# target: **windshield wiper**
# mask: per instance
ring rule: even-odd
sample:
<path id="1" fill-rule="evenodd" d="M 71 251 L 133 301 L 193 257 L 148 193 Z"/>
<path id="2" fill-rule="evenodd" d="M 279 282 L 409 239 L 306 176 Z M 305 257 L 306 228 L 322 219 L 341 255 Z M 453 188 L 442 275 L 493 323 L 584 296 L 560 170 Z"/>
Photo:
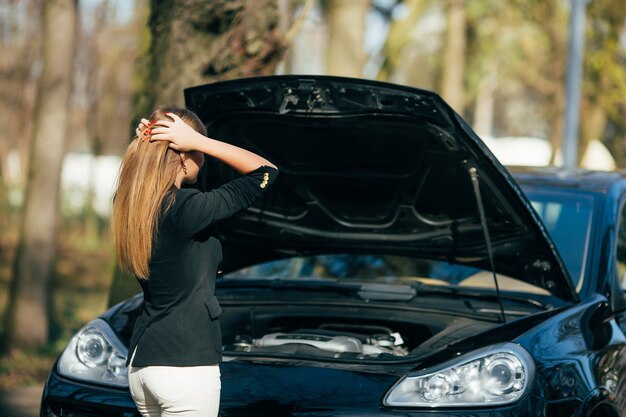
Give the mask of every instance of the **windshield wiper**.
<path id="1" fill-rule="evenodd" d="M 497 301 L 500 305 L 500 315 L 504 309 L 502 302 L 503 299 L 519 303 L 528 304 L 545 310 L 553 307 L 553 305 L 542 302 L 534 298 L 507 294 L 503 294 L 502 292 L 494 293 L 489 290 L 483 290 L 479 289 L 454 286 L 438 286 L 428 285 L 418 281 L 411 285 L 416 292 L 416 296 L 427 295 L 438 295 L 450 297 L 459 297 L 472 298 L 490 301 Z"/>

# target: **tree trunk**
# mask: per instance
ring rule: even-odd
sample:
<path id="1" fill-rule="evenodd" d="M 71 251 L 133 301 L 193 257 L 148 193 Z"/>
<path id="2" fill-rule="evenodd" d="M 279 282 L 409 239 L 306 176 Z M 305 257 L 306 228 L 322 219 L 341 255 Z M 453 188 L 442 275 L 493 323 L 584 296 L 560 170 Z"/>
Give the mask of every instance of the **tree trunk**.
<path id="1" fill-rule="evenodd" d="M 355 77 L 361 77 L 367 57 L 364 48 L 365 21 L 370 5 L 370 0 L 329 0 L 326 4 L 326 12 L 329 29 L 329 38 L 327 60 L 327 72 L 331 75 Z"/>
<path id="2" fill-rule="evenodd" d="M 293 1 L 289 0 L 277 0 L 279 15 L 279 21 L 278 25 L 281 33 L 286 34 L 289 29 L 292 25 L 294 20 L 295 5 Z M 291 48 L 287 48 L 276 68 L 276 74 L 285 74 L 289 72 L 290 64 L 292 57 Z"/>
<path id="3" fill-rule="evenodd" d="M 585 157 L 588 146 L 591 141 L 594 140 L 602 141 L 604 132 L 608 119 L 606 110 L 599 102 L 589 102 L 589 100 L 583 100 L 583 111 L 581 112 L 580 135 L 578 146 L 578 165 L 581 165 L 581 163 Z"/>
<path id="4" fill-rule="evenodd" d="M 589 143 L 593 140 L 603 141 L 603 135 L 608 121 L 607 106 L 602 101 L 604 96 L 593 90 L 593 94 L 583 94 L 581 103 L 580 124 L 580 133 L 578 145 L 578 164 L 580 164 L 585 156 Z M 599 91 L 610 91 L 613 86 L 607 73 L 602 73 L 595 84 Z"/>
<path id="5" fill-rule="evenodd" d="M 17 150 L 19 158 L 19 172 L 13 172 L 13 186 L 23 186 L 27 172 L 28 149 L 32 127 L 32 118 L 35 98 L 36 82 L 38 75 L 37 69 L 41 56 L 41 43 L 42 37 L 40 30 L 34 29 L 42 27 L 42 0 L 22 0 L 10 2 L 6 7 L 10 8 L 8 16 L 22 14 L 22 19 L 8 19 L 6 27 L 1 30 L 0 54 L 2 58 L 0 62 L 0 123 L 3 127 L 0 140 L 7 151 Z M 6 165 L 6 158 L 1 161 Z"/>
<path id="6" fill-rule="evenodd" d="M 151 0 L 149 23 L 151 35 L 151 43 L 146 62 L 149 68 L 142 94 L 137 99 L 136 118 L 147 116 L 157 105 L 173 104 L 183 105 L 183 88 L 226 79 L 273 74 L 284 52 L 284 41 L 279 26 L 278 0 Z M 109 295 L 109 306 L 138 292 L 140 288 L 135 279 L 116 268 Z M 132 132 L 137 124 L 133 121 Z"/>
<path id="7" fill-rule="evenodd" d="M 413 46 L 411 32 L 414 27 L 423 14 L 429 4 L 428 0 L 404 0 L 403 5 L 407 10 L 403 19 L 391 19 L 388 35 L 384 47 L 384 60 L 378 73 L 376 79 L 383 81 L 393 81 L 395 76 L 399 72 L 415 72 L 422 71 L 422 68 L 417 67 L 409 60 L 407 60 L 407 48 Z M 407 83 L 402 80 L 401 82 Z"/>
<path id="8" fill-rule="evenodd" d="M 48 287 L 54 266 L 59 205 L 60 177 L 64 151 L 73 65 L 77 7 L 77 0 L 49 0 L 45 2 L 44 16 L 43 67 L 37 90 L 37 99 L 35 111 L 35 125 L 33 133 L 28 174 L 28 180 L 20 229 L 20 235 L 14 263 L 7 316 L 5 352 L 11 352 L 20 348 L 35 349 L 48 343 L 49 297 Z"/>
<path id="9" fill-rule="evenodd" d="M 487 69 L 480 81 L 476 97 L 475 106 L 473 128 L 479 135 L 491 136 L 493 127 L 495 95 L 498 84 L 498 64 L 493 60 L 486 62 Z"/>
<path id="10" fill-rule="evenodd" d="M 562 83 L 556 85 L 552 93 L 547 96 L 547 114 L 550 128 L 549 137 L 552 149 L 552 153 L 550 165 L 563 165 L 563 156 L 562 152 L 563 146 L 564 122 L 564 112 L 566 96 L 565 91 L 565 86 L 563 74 L 564 71 L 554 68 L 552 71 L 555 79 L 561 80 Z"/>
<path id="11" fill-rule="evenodd" d="M 451 107 L 455 109 L 458 113 L 462 114 L 464 106 L 464 80 L 466 53 L 466 21 L 465 0 L 449 0 L 447 11 L 447 23 L 442 65 L 441 94 Z"/>
<path id="12" fill-rule="evenodd" d="M 225 79 L 251 76 L 272 74 L 282 55 L 284 48 L 279 26 L 278 0 L 151 0 L 149 24 L 152 37 L 149 55 L 150 74 L 140 110 L 144 115 L 156 105 L 167 104 L 183 104 L 183 88 Z"/>
<path id="13" fill-rule="evenodd" d="M 550 131 L 549 135 L 552 148 L 552 156 L 550 164 L 554 165 L 558 163 L 563 164 L 562 157 L 564 127 L 564 111 L 566 99 L 565 83 L 566 65 L 566 55 L 567 47 L 558 23 L 558 10 L 554 4 L 547 2 L 548 8 L 548 12 L 546 17 L 547 33 L 551 50 L 556 51 L 562 51 L 560 54 L 555 52 L 552 65 L 547 69 L 548 73 L 546 78 L 553 81 L 554 86 L 552 92 L 548 95 L 547 112 L 550 122 Z"/>

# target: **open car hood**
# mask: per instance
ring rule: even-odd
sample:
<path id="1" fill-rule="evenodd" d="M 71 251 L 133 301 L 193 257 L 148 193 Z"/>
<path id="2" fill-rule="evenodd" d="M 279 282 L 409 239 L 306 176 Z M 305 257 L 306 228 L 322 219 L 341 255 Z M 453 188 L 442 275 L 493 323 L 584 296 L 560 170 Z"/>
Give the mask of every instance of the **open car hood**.
<path id="1" fill-rule="evenodd" d="M 389 252 L 450 261 L 485 269 L 491 269 L 470 171 L 477 174 L 496 271 L 543 288 L 561 299 L 576 302 L 577 296 L 561 259 L 540 220 L 516 183 L 467 124 L 438 95 L 427 91 L 375 81 L 324 76 L 272 76 L 240 79 L 189 88 L 184 91 L 187 107 L 197 113 L 207 127 L 210 136 L 251 150 L 265 156 L 280 167 L 280 175 L 277 181 L 253 207 L 220 224 L 219 229 L 224 248 L 224 271 L 289 255 L 331 252 Z M 200 181 L 202 187 L 213 187 L 238 176 L 233 170 L 223 164 L 207 161 L 207 177 Z"/>

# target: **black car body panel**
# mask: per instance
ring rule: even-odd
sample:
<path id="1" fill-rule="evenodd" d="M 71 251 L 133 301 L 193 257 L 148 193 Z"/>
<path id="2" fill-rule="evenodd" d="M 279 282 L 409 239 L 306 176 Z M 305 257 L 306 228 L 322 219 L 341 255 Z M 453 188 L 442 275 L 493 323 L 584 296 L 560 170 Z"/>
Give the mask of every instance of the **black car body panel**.
<path id="1" fill-rule="evenodd" d="M 489 334 L 460 341 L 433 355 L 428 355 L 412 363 L 362 366 L 323 362 L 313 360 L 259 357 L 230 357 L 221 364 L 222 378 L 221 416 L 384 416 L 433 416 L 432 410 L 419 410 L 385 407 L 381 404 L 383 396 L 401 375 L 414 368 L 426 367 L 486 343 L 491 343 L 503 338 L 510 338 L 528 350 L 537 363 L 538 373 L 528 397 L 516 404 L 500 408 L 438 410 L 437 416 L 545 416 L 560 417 L 589 414 L 575 414 L 583 409 L 589 411 L 598 407 L 614 407 L 625 404 L 626 396 L 623 374 L 626 370 L 626 358 L 623 330 L 615 319 L 609 323 L 610 339 L 598 350 L 588 350 L 585 333 L 592 332 L 597 323 L 587 323 L 583 318 L 587 312 L 607 301 L 599 296 L 587 302 L 546 315 L 542 318 L 531 317 L 522 319 L 533 323 L 521 323 L 512 322 L 494 329 Z M 82 383 L 60 376 L 55 366 L 45 387 L 43 406 L 57 411 L 61 409 L 92 416 L 132 416 L 133 402 L 127 390 Z"/>
<path id="2" fill-rule="evenodd" d="M 223 310 L 221 317 L 224 352 L 220 417 L 284 416 L 405 417 L 626 417 L 626 304 L 615 259 L 620 210 L 626 201 L 626 176 L 618 173 L 567 172 L 550 169 L 505 170 L 457 115 L 432 93 L 380 83 L 331 77 L 306 78 L 291 76 L 242 80 L 186 90 L 187 103 L 207 122 L 210 131 L 219 139 L 234 135 L 234 142 L 265 154 L 282 168 L 280 178 L 262 202 L 218 227 L 224 243 L 226 272 L 268 260 L 339 253 L 343 255 L 388 253 L 437 261 L 442 257 L 467 268 L 490 266 L 468 168 L 477 167 L 500 288 L 496 293 L 491 275 L 480 285 L 438 285 L 435 280 L 408 279 L 396 282 L 386 275 L 376 281 L 328 279 L 268 279 L 262 276 L 243 278 L 233 272 L 217 280 L 216 293 Z M 504 343 L 524 351 L 534 364 L 521 398 L 504 404 L 390 406 L 388 394 L 409 377 L 440 369 L 442 365 Z M 42 397 L 41 416 L 138 417 L 127 388 L 69 377 L 57 361 L 51 372 Z M 388 146 L 404 149 L 397 168 L 390 148 L 375 148 L 356 156 L 355 164 L 342 168 L 340 158 L 332 159 L 333 148 L 323 145 L 321 124 L 341 125 L 350 120 L 367 121 L 365 130 L 381 133 L 380 123 L 392 121 L 410 130 L 421 122 L 420 135 L 391 139 Z M 143 301 L 140 293 L 102 313 L 100 319 L 126 349 Z M 575 210 L 559 222 L 540 221 L 541 196 L 575 203 Z M 210 166 L 202 187 L 213 187 L 237 175 L 223 165 Z M 362 342 L 362 351 L 330 349 L 346 339 Z M 387 212 L 374 198 L 380 191 L 391 204 Z M 311 144 L 302 157 L 292 153 L 301 143 Z M 343 150 L 355 149 L 356 136 L 348 139 Z M 418 156 L 417 172 L 412 171 L 410 156 Z M 399 346 L 376 345 L 390 340 L 403 341 Z M 290 139 L 286 133 L 293 129 L 303 135 Z M 422 139 L 428 137 L 415 149 L 409 141 Z M 328 152 L 332 160 L 324 167 L 321 161 Z M 284 122 L 290 128 L 269 129 Z M 270 131 L 276 133 L 274 139 L 264 139 Z M 367 158 L 373 149 L 380 158 Z M 340 114 L 339 104 L 351 114 Z M 380 353 L 365 354 L 366 347 Z M 411 182 L 422 184 L 411 191 Z M 419 175 L 430 170 L 438 175 Z M 258 124 L 245 126 L 244 119 Z M 377 146 L 370 137 L 368 146 Z"/>
<path id="3" fill-rule="evenodd" d="M 593 244 L 590 248 L 589 258 L 596 261 L 589 263 L 589 269 L 584 271 L 586 278 L 581 286 L 576 288 L 580 298 L 584 299 L 594 294 L 608 294 L 613 311 L 622 311 L 626 309 L 626 302 L 619 284 L 614 257 L 617 237 L 616 232 L 620 215 L 620 209 L 626 200 L 626 183 L 623 179 L 625 173 L 609 172 L 580 171 L 565 173 L 556 168 L 518 168 L 513 170 L 516 180 L 524 185 L 527 190 L 537 189 L 568 190 L 574 194 L 592 196 L 597 207 L 594 211 L 593 223 L 603 226 L 591 228 L 589 239 Z"/>

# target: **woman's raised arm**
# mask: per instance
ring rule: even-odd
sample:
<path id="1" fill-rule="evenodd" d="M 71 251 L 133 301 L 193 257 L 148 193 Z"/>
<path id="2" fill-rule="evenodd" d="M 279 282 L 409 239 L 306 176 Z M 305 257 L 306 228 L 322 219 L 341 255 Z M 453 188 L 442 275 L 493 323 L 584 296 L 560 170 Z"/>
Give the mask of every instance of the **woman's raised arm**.
<path id="1" fill-rule="evenodd" d="M 173 120 L 158 120 L 151 125 L 146 131 L 152 141 L 169 141 L 172 149 L 183 152 L 198 151 L 216 158 L 230 166 L 241 174 L 246 174 L 264 165 L 276 168 L 275 165 L 263 157 L 245 149 L 217 140 L 209 138 L 197 132 L 183 121 L 179 116 L 173 113 L 166 113 Z"/>

